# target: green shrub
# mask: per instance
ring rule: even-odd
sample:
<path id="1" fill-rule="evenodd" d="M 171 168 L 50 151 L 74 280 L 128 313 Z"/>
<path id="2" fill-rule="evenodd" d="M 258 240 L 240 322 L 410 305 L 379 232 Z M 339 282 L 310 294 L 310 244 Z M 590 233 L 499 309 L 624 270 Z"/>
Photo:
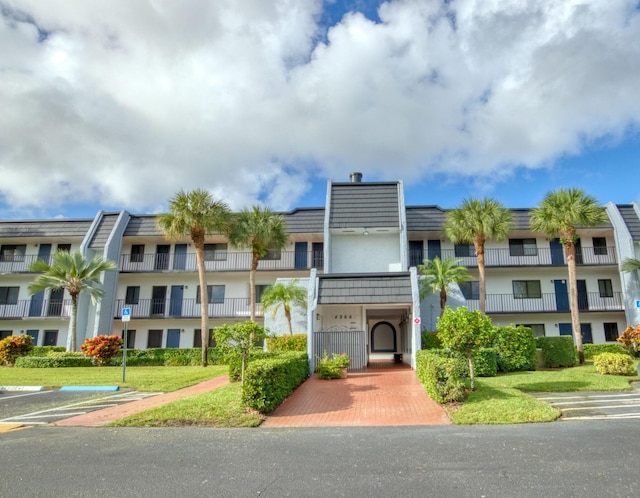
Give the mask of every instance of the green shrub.
<path id="1" fill-rule="evenodd" d="M 12 366 L 15 363 L 17 358 L 28 354 L 33 348 L 32 336 L 28 335 L 21 335 L 17 336 L 10 336 L 6 337 L 0 341 L 0 364 Z"/>
<path id="2" fill-rule="evenodd" d="M 334 354 L 330 357 L 325 350 L 322 358 L 317 358 L 315 373 L 316 371 L 318 378 L 327 380 L 341 378 L 342 376 L 342 370 L 347 368 L 350 364 L 350 358 L 346 353 Z"/>
<path id="3" fill-rule="evenodd" d="M 85 356 L 82 352 L 78 352 L 56 351 L 50 351 L 44 356 L 52 358 L 74 357 L 85 357 Z"/>
<path id="4" fill-rule="evenodd" d="M 29 355 L 43 357 L 47 356 L 51 352 L 65 352 L 66 348 L 62 346 L 34 346 L 32 350 L 30 351 Z"/>
<path id="5" fill-rule="evenodd" d="M 266 341 L 267 351 L 272 352 L 279 352 L 292 351 L 307 352 L 307 338 L 306 334 L 293 334 L 295 335 L 272 336 L 266 337 Z"/>
<path id="6" fill-rule="evenodd" d="M 309 364 L 307 354 L 303 352 L 286 352 L 274 357 L 251 361 L 246 368 L 242 396 L 242 401 L 244 405 L 265 414 L 271 412 L 278 406 L 301 384 L 309 377 Z"/>
<path id="7" fill-rule="evenodd" d="M 237 382 L 241 380 L 242 360 L 241 356 L 236 355 L 228 357 L 229 371 L 229 380 L 232 382 Z M 283 353 L 279 352 L 266 352 L 260 348 L 253 348 L 250 353 L 249 358 L 249 363 L 260 359 L 277 358 Z M 245 365 L 245 370 L 247 366 Z"/>
<path id="8" fill-rule="evenodd" d="M 625 353 L 610 353 L 606 352 L 594 356 L 593 360 L 596 371 L 601 374 L 614 375 L 630 375 L 634 374 L 634 362 L 632 357 Z"/>
<path id="9" fill-rule="evenodd" d="M 492 377 L 496 376 L 498 370 L 498 366 L 496 350 L 492 348 L 482 348 L 477 350 L 474 357 L 475 374 L 479 377 Z"/>
<path id="10" fill-rule="evenodd" d="M 54 357 L 44 357 L 24 356 L 17 359 L 15 366 L 17 368 L 51 368 L 74 367 L 89 367 L 93 365 L 91 358 L 74 356 Z"/>
<path id="11" fill-rule="evenodd" d="M 571 367 L 576 364 L 576 359 L 577 351 L 571 336 L 560 336 L 556 337 L 539 337 L 536 341 L 542 351 L 544 364 L 546 368 Z"/>
<path id="12" fill-rule="evenodd" d="M 428 349 L 438 349 L 442 348 L 442 344 L 440 339 L 437 334 L 437 332 L 434 332 L 423 330 L 421 334 L 421 349 L 425 350 Z"/>
<path id="13" fill-rule="evenodd" d="M 584 344 L 583 348 L 585 359 L 590 359 L 599 354 L 607 352 L 608 353 L 618 353 L 627 354 L 620 344 L 605 343 L 607 344 Z"/>
<path id="14" fill-rule="evenodd" d="M 465 360 L 459 357 L 446 357 L 432 350 L 421 350 L 416 353 L 416 375 L 423 385 L 431 398 L 438 403 L 457 401 L 463 400 L 465 396 L 465 384 L 463 377 L 466 368 L 466 364 Z"/>
<path id="15" fill-rule="evenodd" d="M 534 337 L 530 328 L 519 326 L 517 327 L 509 326 L 503 327 L 496 327 L 492 342 L 492 347 L 496 350 L 498 370 L 504 372 L 535 370 L 536 362 L 536 342 Z"/>
<path id="16" fill-rule="evenodd" d="M 127 349 L 127 366 L 197 366 L 201 364 L 201 348 L 151 348 L 146 350 L 131 349 Z M 221 364 L 220 353 L 213 348 L 208 348 L 208 364 Z M 109 364 L 113 366 L 122 366 L 122 353 L 111 360 Z"/>
<path id="17" fill-rule="evenodd" d="M 621 345 L 623 349 L 636 358 L 640 357 L 640 324 L 635 326 L 628 326 L 622 334 L 617 340 Z"/>

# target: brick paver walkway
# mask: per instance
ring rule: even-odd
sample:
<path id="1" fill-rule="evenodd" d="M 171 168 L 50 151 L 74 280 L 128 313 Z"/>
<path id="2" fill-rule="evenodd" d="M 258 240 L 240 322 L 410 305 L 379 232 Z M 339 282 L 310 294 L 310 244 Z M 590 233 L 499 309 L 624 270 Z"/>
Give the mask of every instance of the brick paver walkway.
<path id="1" fill-rule="evenodd" d="M 415 371 L 409 368 L 394 365 L 384 368 L 369 368 L 361 372 L 349 372 L 347 379 L 321 380 L 314 375 L 302 385 L 260 425 L 265 428 L 282 427 L 371 426 L 443 425 L 451 422 L 440 405 L 430 399 L 416 377 Z"/>

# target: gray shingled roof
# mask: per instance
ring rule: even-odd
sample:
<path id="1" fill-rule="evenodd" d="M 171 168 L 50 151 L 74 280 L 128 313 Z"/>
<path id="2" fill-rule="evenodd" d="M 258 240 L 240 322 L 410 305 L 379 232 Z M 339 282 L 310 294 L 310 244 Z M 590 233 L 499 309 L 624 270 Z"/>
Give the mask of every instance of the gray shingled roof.
<path id="1" fill-rule="evenodd" d="M 76 219 L 74 220 L 40 220 L 6 221 L 0 222 L 0 237 L 4 238 L 19 237 L 50 237 L 54 238 L 65 237 L 77 238 L 81 239 L 85 236 L 93 221 L 92 219 Z"/>
<path id="2" fill-rule="evenodd" d="M 640 220 L 633 206 L 634 205 L 617 205 L 619 211 L 629 231 L 631 236 L 634 241 L 640 241 Z"/>
<path id="3" fill-rule="evenodd" d="M 445 218 L 445 210 L 437 206 L 408 206 L 406 209 L 406 215 L 407 231 L 441 231 Z"/>
<path id="4" fill-rule="evenodd" d="M 287 227 L 289 233 L 323 233 L 324 229 L 324 224 L 325 208 L 299 208 L 287 213 L 281 213 L 285 220 Z"/>
<path id="5" fill-rule="evenodd" d="M 384 274 L 346 275 L 319 275 L 318 304 L 359 304 L 412 303 L 411 285 L 409 273 Z"/>
<path id="6" fill-rule="evenodd" d="M 163 235 L 156 223 L 156 215 L 131 215 L 131 217 L 124 232 L 124 236 L 153 236 L 162 237 Z"/>
<path id="7" fill-rule="evenodd" d="M 350 183 L 331 183 L 331 199 L 329 228 L 376 227 L 399 227 L 399 209 L 398 182 L 382 182 Z"/>
<path id="8" fill-rule="evenodd" d="M 115 225 L 118 218 L 119 214 L 104 214 L 94 235 L 89 245 L 90 248 L 104 248 L 111 233 Z"/>

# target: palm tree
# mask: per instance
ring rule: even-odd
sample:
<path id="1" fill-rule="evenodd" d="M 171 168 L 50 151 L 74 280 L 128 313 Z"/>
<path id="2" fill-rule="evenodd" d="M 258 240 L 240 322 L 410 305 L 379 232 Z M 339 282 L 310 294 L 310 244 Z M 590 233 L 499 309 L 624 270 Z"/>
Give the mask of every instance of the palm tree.
<path id="1" fill-rule="evenodd" d="M 255 276 L 260 258 L 264 257 L 269 250 L 280 251 L 286 246 L 288 239 L 284 218 L 267 207 L 254 206 L 250 209 L 245 209 L 236 215 L 229 236 L 229 243 L 236 247 L 250 249 L 252 254 L 250 273 L 250 320 L 255 322 L 256 293 L 255 284 Z"/>
<path id="2" fill-rule="evenodd" d="M 424 298 L 430 292 L 439 292 L 440 296 L 440 300 L 441 316 L 444 311 L 446 305 L 447 295 L 450 291 L 453 284 L 460 284 L 473 278 L 467 271 L 465 266 L 460 265 L 461 259 L 454 259 L 448 257 L 443 260 L 436 256 L 431 260 L 424 260 L 425 264 L 418 266 L 418 272 L 426 277 L 420 283 L 420 299 Z"/>
<path id="3" fill-rule="evenodd" d="M 570 295 L 570 307 L 573 333 L 579 356 L 579 363 L 584 364 L 584 354 L 580 327 L 577 288 L 576 265 L 576 244 L 579 238 L 577 234 L 577 227 L 594 227 L 605 223 L 607 219 L 605 211 L 597 202 L 595 198 L 576 188 L 562 189 L 548 193 L 538 207 L 531 209 L 530 226 L 533 231 L 543 232 L 550 239 L 558 237 L 564 249 L 564 253 L 568 268 L 568 276 Z"/>
<path id="4" fill-rule="evenodd" d="M 640 259 L 628 258 L 623 261 L 623 262 L 621 266 L 621 269 L 626 272 L 632 272 L 638 270 L 640 270 Z"/>
<path id="5" fill-rule="evenodd" d="M 57 251 L 53 254 L 51 265 L 43 260 L 37 260 L 30 265 L 30 271 L 42 273 L 28 287 L 29 294 L 33 295 L 46 289 L 55 290 L 65 290 L 71 295 L 71 310 L 67 346 L 67 351 L 76 351 L 77 345 L 77 328 L 78 296 L 83 291 L 87 291 L 94 305 L 103 294 L 100 278 L 103 271 L 117 271 L 117 265 L 112 261 L 98 257 L 88 260 L 79 252 Z"/>
<path id="6" fill-rule="evenodd" d="M 298 306 L 305 310 L 307 307 L 307 291 L 297 285 L 299 279 L 293 279 L 287 284 L 277 283 L 267 288 L 262 295 L 261 302 L 263 311 L 273 306 L 272 317 L 275 319 L 278 309 L 282 306 L 288 324 L 289 334 L 293 336 L 291 321 L 291 309 L 292 305 Z"/>
<path id="7" fill-rule="evenodd" d="M 213 198 L 210 193 L 202 189 L 197 189 L 187 192 L 181 190 L 170 199 L 169 204 L 170 213 L 160 214 L 157 218 L 157 225 L 168 240 L 175 240 L 187 236 L 191 238 L 195 248 L 200 288 L 202 354 L 201 363 L 204 368 L 208 363 L 207 353 L 209 340 L 208 291 L 204 259 L 205 237 L 216 232 L 225 233 L 229 231 L 231 214 L 230 210 L 225 202 Z"/>
<path id="8" fill-rule="evenodd" d="M 501 241 L 507 239 L 513 223 L 513 217 L 510 210 L 494 199 L 486 198 L 482 200 L 469 198 L 463 201 L 462 207 L 447 212 L 444 226 L 445 234 L 454 244 L 467 243 L 473 243 L 478 263 L 479 283 L 479 306 L 481 313 L 485 315 L 486 305 L 485 260 L 485 244 L 487 240 Z"/>

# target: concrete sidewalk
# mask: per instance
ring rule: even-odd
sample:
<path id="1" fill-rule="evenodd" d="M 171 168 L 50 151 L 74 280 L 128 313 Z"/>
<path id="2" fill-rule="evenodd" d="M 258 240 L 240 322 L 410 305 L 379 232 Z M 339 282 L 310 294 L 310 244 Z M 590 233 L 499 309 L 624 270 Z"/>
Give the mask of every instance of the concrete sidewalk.
<path id="1" fill-rule="evenodd" d="M 229 384 L 228 375 L 225 375 L 208 380 L 192 386 L 175 391 L 103 409 L 90 412 L 55 422 L 50 425 L 58 426 L 75 426 L 100 427 L 130 415 L 163 405 L 186 397 L 204 393 L 225 385 Z"/>

